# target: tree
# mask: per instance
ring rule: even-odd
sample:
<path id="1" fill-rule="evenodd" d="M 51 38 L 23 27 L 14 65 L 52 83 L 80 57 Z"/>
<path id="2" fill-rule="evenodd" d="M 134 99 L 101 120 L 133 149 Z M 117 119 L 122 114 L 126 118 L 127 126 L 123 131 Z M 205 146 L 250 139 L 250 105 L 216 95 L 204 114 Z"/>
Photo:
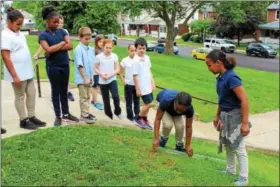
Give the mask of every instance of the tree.
<path id="1" fill-rule="evenodd" d="M 179 1 L 176 0 L 172 1 L 156 1 L 152 2 L 148 1 L 144 2 L 129 2 L 131 3 L 126 2 L 125 6 L 127 7 L 123 9 L 124 13 L 127 9 L 134 10 L 131 12 L 136 15 L 141 13 L 141 10 L 145 10 L 147 11 L 156 18 L 160 18 L 165 22 L 167 30 L 167 34 L 165 51 L 164 53 L 169 55 L 173 55 L 173 47 L 174 41 L 177 35 L 178 31 L 175 27 L 175 22 L 179 20 L 184 20 L 182 24 L 187 24 L 188 22 L 197 10 L 204 5 L 206 5 L 206 2 L 200 1 Z M 186 16 L 187 11 L 188 12 L 190 13 Z"/>
<path id="2" fill-rule="evenodd" d="M 213 22 L 209 20 L 196 20 L 191 22 L 190 26 L 192 33 L 194 33 L 200 35 L 203 39 L 204 33 L 209 33 L 211 29 L 212 24 Z"/>
<path id="3" fill-rule="evenodd" d="M 218 20 L 217 18 L 216 23 L 213 24 L 213 28 L 217 36 L 222 37 L 234 38 L 236 35 L 238 39 L 238 45 L 243 36 L 247 34 L 253 34 L 256 30 L 261 21 L 265 19 L 266 11 L 266 7 L 273 2 L 265 1 L 254 2 L 250 1 L 228 1 L 220 3 L 214 3 L 215 10 L 219 13 Z"/>

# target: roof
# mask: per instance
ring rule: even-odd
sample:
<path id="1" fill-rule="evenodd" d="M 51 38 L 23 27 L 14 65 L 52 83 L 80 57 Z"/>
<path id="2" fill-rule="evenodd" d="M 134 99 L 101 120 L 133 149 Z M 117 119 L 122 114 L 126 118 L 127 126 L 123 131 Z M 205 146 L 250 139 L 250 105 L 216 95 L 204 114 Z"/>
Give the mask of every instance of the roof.
<path id="1" fill-rule="evenodd" d="M 34 17 L 34 16 L 26 11 L 21 9 L 18 10 L 23 14 L 24 18 L 29 19 L 35 18 Z"/>
<path id="2" fill-rule="evenodd" d="M 280 21 L 275 21 L 273 22 L 264 24 L 260 24 L 258 27 L 261 29 L 266 30 L 280 30 Z"/>
<path id="3" fill-rule="evenodd" d="M 280 10 L 280 6 L 279 2 L 277 3 L 273 2 L 275 3 L 270 4 L 267 8 L 267 10 Z"/>

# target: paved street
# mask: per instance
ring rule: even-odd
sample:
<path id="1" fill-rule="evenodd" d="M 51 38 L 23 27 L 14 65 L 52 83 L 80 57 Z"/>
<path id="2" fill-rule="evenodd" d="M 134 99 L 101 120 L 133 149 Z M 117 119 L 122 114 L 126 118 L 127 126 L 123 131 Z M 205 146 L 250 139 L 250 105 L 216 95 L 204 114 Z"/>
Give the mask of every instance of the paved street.
<path id="1" fill-rule="evenodd" d="M 263 71 L 272 72 L 279 72 L 279 58 L 271 58 L 265 59 L 267 58 L 259 57 L 247 56 L 244 54 L 236 53 L 236 52 L 232 54 L 229 55 L 233 55 L 237 60 L 238 66 L 250 68 L 259 70 Z M 196 48 L 194 47 L 189 47 L 179 46 L 179 55 L 187 57 L 190 57 L 191 51 Z M 134 42 L 130 40 L 124 40 L 118 39 L 118 41 L 117 45 L 123 47 L 127 47 L 129 43 L 130 44 Z M 78 37 L 72 36 L 71 35 L 71 39 L 76 40 L 78 40 Z"/>
<path id="2" fill-rule="evenodd" d="M 253 57 L 251 56 L 249 57 L 243 54 L 235 53 L 233 54 L 229 54 L 236 57 L 238 65 L 242 67 L 246 67 L 260 70 L 264 71 L 273 72 L 279 72 L 279 58 L 275 58 L 273 59 L 271 58 L 267 59 L 260 57 Z M 187 57 L 190 57 L 191 51 L 196 48 L 192 47 L 181 47 L 180 45 L 179 50 L 179 55 Z M 133 41 L 125 40 L 118 40 L 118 46 L 125 46 L 125 48 L 128 44 L 133 43 Z"/>

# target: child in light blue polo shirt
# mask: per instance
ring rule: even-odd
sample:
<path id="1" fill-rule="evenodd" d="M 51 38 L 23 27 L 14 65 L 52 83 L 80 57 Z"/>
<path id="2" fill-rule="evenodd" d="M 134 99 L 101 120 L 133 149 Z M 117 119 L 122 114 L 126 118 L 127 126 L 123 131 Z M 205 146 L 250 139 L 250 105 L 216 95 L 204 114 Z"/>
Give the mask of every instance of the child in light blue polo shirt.
<path id="1" fill-rule="evenodd" d="M 97 118 L 93 115 L 89 113 L 89 106 L 91 91 L 91 87 L 93 80 L 92 80 L 94 68 L 95 58 L 95 53 L 93 48 L 89 46 L 92 34 L 90 28 L 86 27 L 81 27 L 79 30 L 79 38 L 80 42 L 74 51 L 75 77 L 75 83 L 77 84 L 79 91 L 80 102 L 81 116 L 80 120 L 85 122 L 86 123 L 91 124 L 95 122 Z"/>

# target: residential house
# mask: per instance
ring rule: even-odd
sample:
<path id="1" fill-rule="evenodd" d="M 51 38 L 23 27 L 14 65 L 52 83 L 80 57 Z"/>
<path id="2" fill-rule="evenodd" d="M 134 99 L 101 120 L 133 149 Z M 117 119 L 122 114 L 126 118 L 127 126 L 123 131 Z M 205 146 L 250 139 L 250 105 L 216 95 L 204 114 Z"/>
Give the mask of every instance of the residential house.
<path id="1" fill-rule="evenodd" d="M 35 20 L 33 15 L 24 10 L 20 9 L 18 10 L 23 14 L 24 18 L 24 22 L 22 27 L 21 30 L 25 31 L 29 31 L 33 29 L 35 29 Z"/>
<path id="2" fill-rule="evenodd" d="M 150 14 L 146 11 L 142 11 L 141 15 L 132 19 L 125 15 L 119 15 L 118 20 L 121 25 L 121 33 L 125 35 L 137 35 L 137 28 L 139 31 L 139 36 L 151 36 L 156 38 L 161 37 L 166 37 L 167 30 L 165 22 L 161 19 L 159 18 L 155 18 L 155 12 L 154 14 Z M 191 32 L 190 31 L 190 29 L 188 25 L 194 20 L 202 19 L 206 19 L 215 20 L 217 13 L 215 12 L 214 11 L 212 7 L 206 7 L 204 8 L 199 10 L 195 12 L 191 19 L 189 20 L 187 24 L 183 24 L 183 23 L 185 19 L 177 20 L 176 19 L 175 25 L 175 29 L 179 30 L 178 31 L 178 36 L 176 37 L 179 37 L 185 33 Z M 186 12 L 186 17 L 190 14 L 191 10 L 190 10 Z"/>
<path id="3" fill-rule="evenodd" d="M 279 20 L 280 16 L 280 1 L 273 3 L 267 7 L 267 23 L 259 25 L 260 33 L 262 37 L 278 39 L 280 39 L 280 24 Z"/>

